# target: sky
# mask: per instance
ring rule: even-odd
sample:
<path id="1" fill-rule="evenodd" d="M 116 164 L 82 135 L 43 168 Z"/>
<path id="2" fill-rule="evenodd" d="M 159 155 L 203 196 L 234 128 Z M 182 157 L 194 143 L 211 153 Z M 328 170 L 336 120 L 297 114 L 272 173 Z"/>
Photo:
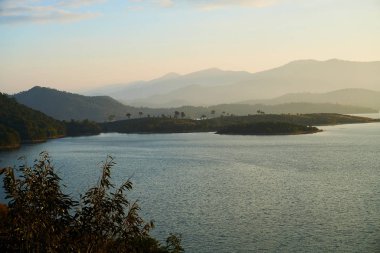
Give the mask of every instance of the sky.
<path id="1" fill-rule="evenodd" d="M 294 60 L 303 59 L 327 60 L 333 58 L 355 61 L 380 61 L 380 0 L 201 0 L 4 0 L 0 0 L 0 91 L 11 94 L 32 88 L 37 85 L 75 92 L 112 84 L 122 84 L 137 80 L 150 80 L 171 72 L 183 74 L 214 67 L 226 70 L 240 70 L 255 72 L 277 67 Z"/>

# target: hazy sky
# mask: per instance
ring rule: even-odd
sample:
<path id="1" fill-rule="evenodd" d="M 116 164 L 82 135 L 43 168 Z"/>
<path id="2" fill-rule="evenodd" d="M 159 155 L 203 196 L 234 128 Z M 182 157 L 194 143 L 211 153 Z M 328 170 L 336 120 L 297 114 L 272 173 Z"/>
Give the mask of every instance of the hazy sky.
<path id="1" fill-rule="evenodd" d="M 0 0 L 0 91 L 10 93 L 28 89 L 36 85 L 52 87 L 69 91 L 78 91 L 107 84 L 124 83 L 135 80 L 155 78 L 168 72 L 186 73 L 212 67 L 216 67 L 228 70 L 243 70 L 254 72 L 278 66 L 297 59 L 315 59 L 324 60 L 332 58 L 359 61 L 371 61 L 380 60 L 380 0 L 119 0 Z"/>

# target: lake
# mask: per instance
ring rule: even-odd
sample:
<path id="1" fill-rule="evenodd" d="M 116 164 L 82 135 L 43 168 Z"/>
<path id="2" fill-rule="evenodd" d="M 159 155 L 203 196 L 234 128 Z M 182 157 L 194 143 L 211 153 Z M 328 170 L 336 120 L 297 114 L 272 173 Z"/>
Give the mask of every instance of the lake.
<path id="1" fill-rule="evenodd" d="M 134 188 L 130 195 L 130 199 L 139 199 L 145 220 L 155 219 L 156 228 L 152 234 L 163 240 L 170 232 L 181 233 L 186 252 L 347 252 L 380 252 L 380 123 L 322 126 L 323 132 L 310 135 L 280 136 L 222 136 L 211 133 L 138 135 L 134 134 L 102 134 L 98 136 L 56 139 L 41 144 L 27 145 L 16 151 L 0 153 L 0 166 L 19 164 L 17 158 L 25 155 L 30 165 L 39 153 L 45 150 L 49 152 L 58 171 L 67 187 L 66 191 L 76 196 L 97 181 L 100 171 L 99 164 L 108 154 L 113 156 L 117 164 L 113 170 L 113 179 L 118 184 L 131 176 Z"/>

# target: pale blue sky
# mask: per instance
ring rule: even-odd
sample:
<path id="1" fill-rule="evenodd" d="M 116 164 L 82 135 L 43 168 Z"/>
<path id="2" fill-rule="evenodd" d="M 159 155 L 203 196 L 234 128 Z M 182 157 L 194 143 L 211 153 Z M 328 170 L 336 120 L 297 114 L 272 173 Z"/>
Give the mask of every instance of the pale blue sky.
<path id="1" fill-rule="evenodd" d="M 0 91 L 12 93 L 28 89 L 36 85 L 47 86 L 70 91 L 83 90 L 108 84 L 121 83 L 142 79 L 151 79 L 169 72 L 186 73 L 202 69 L 214 67 L 229 70 L 243 70 L 254 72 L 275 67 L 296 59 L 314 59 L 323 60 L 334 58 L 357 61 L 380 61 L 380 0 L 201 0 L 74 0 L 70 1 L 22 0 L 0 0 Z"/>

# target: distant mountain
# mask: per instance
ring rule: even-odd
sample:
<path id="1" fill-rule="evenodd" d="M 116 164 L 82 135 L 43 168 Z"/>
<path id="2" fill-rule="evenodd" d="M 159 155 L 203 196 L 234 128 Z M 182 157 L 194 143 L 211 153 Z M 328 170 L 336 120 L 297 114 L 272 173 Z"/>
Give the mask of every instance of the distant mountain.
<path id="1" fill-rule="evenodd" d="M 65 128 L 64 124 L 40 112 L 27 107 L 16 102 L 16 100 L 5 94 L 0 93 L 0 149 L 15 148 L 19 147 L 21 142 L 39 142 L 50 138 L 54 138 L 62 136 L 65 134 Z"/>
<path id="2" fill-rule="evenodd" d="M 242 101 L 256 99 L 267 99 L 289 93 L 312 92 L 327 92 L 333 90 L 349 88 L 358 88 L 380 90 L 380 61 L 374 62 L 352 62 L 333 59 L 327 61 L 305 60 L 295 61 L 274 69 L 256 73 L 225 71 L 214 69 L 196 72 L 185 75 L 175 75 L 146 82 L 139 82 L 124 86 L 119 86 L 118 90 L 103 88 L 103 93 L 134 106 L 169 107 L 185 105 L 202 106 L 225 103 L 238 103 Z"/>
<path id="3" fill-rule="evenodd" d="M 54 118 L 61 120 L 80 120 L 87 119 L 95 121 L 104 121 L 111 115 L 119 116 L 124 115 L 129 111 L 135 108 L 122 104 L 110 97 L 106 96 L 99 96 L 89 97 L 48 88 L 36 86 L 29 90 L 14 95 L 17 101 L 27 106 L 40 111 Z"/>
<path id="4" fill-rule="evenodd" d="M 250 104 L 255 104 L 259 103 L 268 105 L 272 105 L 284 103 L 328 103 L 345 105 L 349 105 L 373 108 L 373 109 L 380 110 L 380 91 L 375 91 L 363 89 L 344 89 L 325 93 L 299 93 L 287 94 L 276 98 L 264 100 L 252 100 L 244 101 L 241 103 Z"/>
<path id="5" fill-rule="evenodd" d="M 244 71 L 223 71 L 219 69 L 213 68 L 184 75 L 180 75 L 175 73 L 170 73 L 160 78 L 149 81 L 139 81 L 124 85 L 112 85 L 84 92 L 85 95 L 107 95 L 126 103 L 131 104 L 131 101 L 167 93 L 172 92 L 178 89 L 188 87 L 186 86 L 198 85 L 202 87 L 210 87 L 227 85 L 251 79 L 252 74 Z M 138 104 L 144 106 L 144 104 Z M 171 100 L 176 100 L 175 98 Z"/>

